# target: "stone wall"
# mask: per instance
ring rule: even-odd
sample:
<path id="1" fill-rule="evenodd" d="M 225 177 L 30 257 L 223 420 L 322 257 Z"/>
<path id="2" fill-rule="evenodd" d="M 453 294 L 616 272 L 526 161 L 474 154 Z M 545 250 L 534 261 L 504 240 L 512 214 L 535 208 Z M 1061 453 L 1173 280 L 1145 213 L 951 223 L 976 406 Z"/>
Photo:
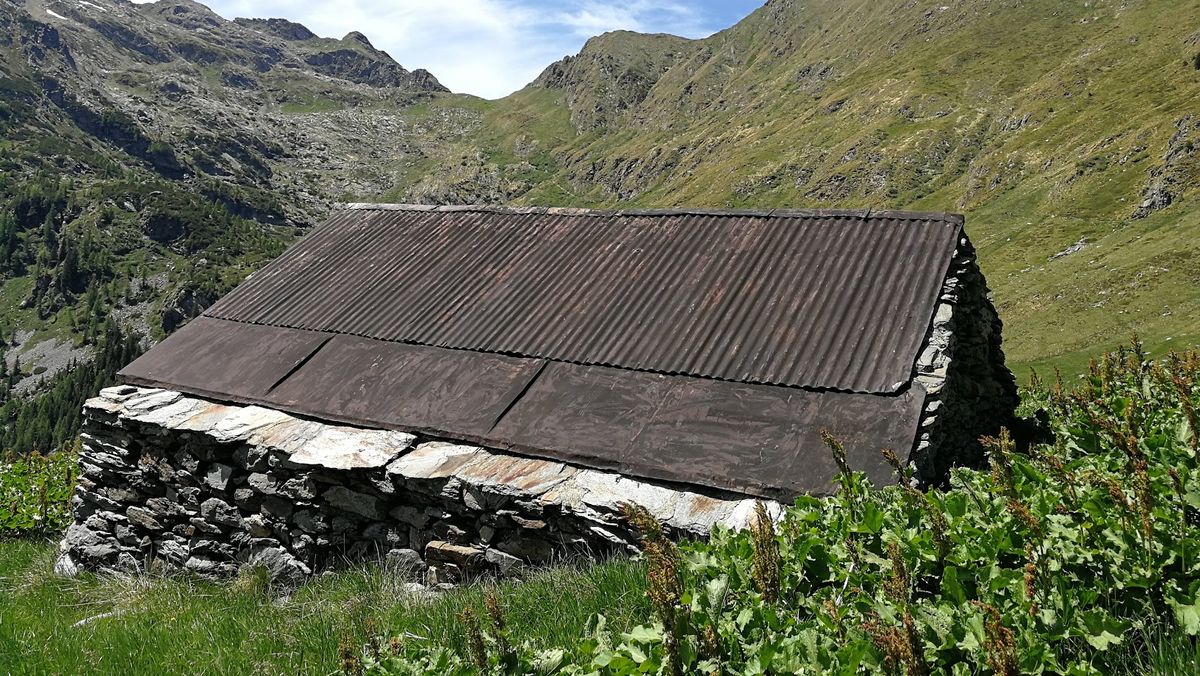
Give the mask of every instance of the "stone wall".
<path id="1" fill-rule="evenodd" d="M 980 436 L 997 434 L 1002 426 L 1012 427 L 1019 397 L 1015 380 L 1006 365 L 1002 345 L 1002 323 L 994 307 L 986 281 L 977 264 L 974 247 L 964 234 L 955 251 L 924 346 L 916 362 L 914 378 L 927 392 L 921 427 L 911 459 L 918 480 L 928 485 L 946 481 L 949 468 L 956 465 L 979 466 L 983 464 L 984 452 L 979 440 Z"/>
<path id="2" fill-rule="evenodd" d="M 633 501 L 647 508 L 677 537 L 704 537 L 717 522 L 741 528 L 752 515 L 755 501 L 739 496 L 704 494 L 554 462 L 524 458 L 471 446 L 421 439 L 410 434 L 326 424 L 259 407 L 224 405 L 174 392 L 125 386 L 106 389 L 85 405 L 81 475 L 73 502 L 76 522 L 63 538 L 57 571 L 68 575 L 82 568 L 136 571 L 160 566 L 179 567 L 212 576 L 233 575 L 243 566 L 265 566 L 277 577 L 296 579 L 358 559 L 385 559 L 436 585 L 479 575 L 501 574 L 577 553 L 592 556 L 633 549 L 634 537 L 619 517 L 620 504 Z"/>

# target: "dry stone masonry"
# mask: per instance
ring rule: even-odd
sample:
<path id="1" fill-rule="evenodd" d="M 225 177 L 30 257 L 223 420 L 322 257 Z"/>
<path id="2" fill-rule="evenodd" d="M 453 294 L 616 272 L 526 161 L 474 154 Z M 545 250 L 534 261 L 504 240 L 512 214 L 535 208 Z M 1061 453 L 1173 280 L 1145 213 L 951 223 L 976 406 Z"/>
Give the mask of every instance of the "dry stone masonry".
<path id="1" fill-rule="evenodd" d="M 979 442 L 980 436 L 997 434 L 1002 425 L 1011 426 L 1019 397 L 1014 377 L 1006 366 L 1002 346 L 1002 324 L 992 302 L 985 278 L 978 267 L 974 248 L 964 235 L 955 250 L 924 345 L 917 360 L 914 379 L 927 393 L 918 437 L 911 461 L 919 481 L 929 484 L 944 481 L 952 465 L 979 466 L 983 461 L 983 450 Z"/>
<path id="2" fill-rule="evenodd" d="M 57 571 L 70 575 L 82 568 L 136 571 L 161 566 L 183 568 L 208 576 L 230 576 L 245 566 L 265 566 L 278 578 L 297 580 L 348 561 L 380 558 L 435 585 L 476 576 L 509 573 L 529 565 L 544 564 L 572 553 L 594 556 L 633 549 L 634 537 L 619 517 L 620 504 L 633 501 L 649 509 L 676 536 L 704 537 L 718 523 L 737 528 L 748 523 L 755 501 L 736 496 L 703 494 L 550 461 L 523 458 L 477 447 L 423 439 L 401 432 L 353 428 L 319 422 L 260 407 L 219 404 L 173 391 L 122 386 L 105 389 L 86 404 L 80 479 L 73 502 L 76 521 L 62 541 Z"/>

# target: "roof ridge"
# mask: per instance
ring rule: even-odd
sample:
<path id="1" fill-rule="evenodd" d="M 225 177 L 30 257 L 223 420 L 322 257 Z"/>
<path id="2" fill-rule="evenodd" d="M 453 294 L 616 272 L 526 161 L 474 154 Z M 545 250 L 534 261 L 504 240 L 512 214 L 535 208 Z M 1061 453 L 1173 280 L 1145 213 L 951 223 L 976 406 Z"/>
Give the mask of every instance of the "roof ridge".
<path id="1" fill-rule="evenodd" d="M 378 203 L 356 202 L 335 204 L 335 210 L 391 211 L 438 212 L 473 212 L 524 215 L 539 214 L 610 217 L 615 216 L 662 216 L 685 215 L 777 218 L 847 218 L 865 220 L 872 218 L 898 220 L 940 221 L 961 226 L 965 220 L 962 214 L 947 212 L 927 212 L 898 210 L 850 209 L 794 209 L 782 208 L 760 209 L 728 209 L 689 207 L 656 209 L 594 209 L 566 207 L 476 205 L 434 205 L 399 203 Z"/>

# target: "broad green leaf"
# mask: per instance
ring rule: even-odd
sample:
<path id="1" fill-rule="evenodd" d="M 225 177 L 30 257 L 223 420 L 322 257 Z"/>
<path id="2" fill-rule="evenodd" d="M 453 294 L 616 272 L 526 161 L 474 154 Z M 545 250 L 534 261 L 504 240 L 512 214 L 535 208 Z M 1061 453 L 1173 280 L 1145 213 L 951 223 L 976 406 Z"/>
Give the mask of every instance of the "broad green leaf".
<path id="1" fill-rule="evenodd" d="M 1100 610 L 1081 612 L 1079 616 L 1084 639 L 1091 645 L 1100 650 L 1106 650 L 1111 646 L 1122 642 L 1121 634 L 1128 629 L 1129 623 L 1117 619 Z"/>
<path id="2" fill-rule="evenodd" d="M 661 641 L 663 637 L 661 629 L 657 627 L 651 627 L 640 624 L 621 636 L 626 641 L 632 641 L 646 644 L 655 643 Z"/>

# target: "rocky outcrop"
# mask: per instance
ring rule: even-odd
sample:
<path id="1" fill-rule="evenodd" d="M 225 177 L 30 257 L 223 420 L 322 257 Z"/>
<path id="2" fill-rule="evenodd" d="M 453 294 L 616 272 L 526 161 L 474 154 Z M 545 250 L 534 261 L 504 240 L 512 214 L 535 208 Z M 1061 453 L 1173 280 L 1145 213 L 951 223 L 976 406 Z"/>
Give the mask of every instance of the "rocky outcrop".
<path id="1" fill-rule="evenodd" d="M 1188 114 L 1176 122 L 1176 131 L 1169 140 L 1161 164 L 1150 169 L 1148 180 L 1144 188 L 1142 201 L 1131 217 L 1137 219 L 1144 218 L 1171 205 L 1186 190 L 1194 186 L 1198 175 L 1195 158 L 1196 152 L 1196 138 L 1200 133 L 1200 121 L 1194 114 Z"/>
<path id="2" fill-rule="evenodd" d="M 616 31 L 590 39 L 578 55 L 567 57 L 547 67 L 532 84 L 532 86 L 565 91 L 573 123 L 580 131 L 590 131 L 610 125 L 622 114 L 643 101 L 662 75 L 689 52 L 692 41 L 671 35 L 634 33 L 626 31 Z"/>
<path id="3" fill-rule="evenodd" d="M 230 576 L 246 566 L 264 566 L 276 577 L 298 580 L 320 570 L 365 557 L 400 564 L 433 584 L 507 573 L 574 555 L 597 555 L 632 550 L 636 539 L 618 515 L 622 504 L 633 501 L 649 509 L 675 537 L 705 537 L 717 523 L 742 527 L 754 511 L 754 501 L 737 496 L 703 494 L 555 462 L 520 457 L 483 448 L 420 438 L 407 433 L 331 425 L 254 406 L 224 405 L 170 391 L 121 386 L 107 389 L 86 404 L 79 483 L 72 501 L 75 520 L 62 541 L 58 571 L 67 574 L 83 569 L 139 570 L 156 566 L 184 568 L 206 576 Z"/>
<path id="4" fill-rule="evenodd" d="M 217 298 L 215 293 L 212 289 L 198 288 L 188 286 L 178 290 L 171 296 L 165 299 L 161 310 L 159 314 L 160 326 L 164 334 L 169 335 L 188 321 L 200 315 L 206 309 L 216 302 Z"/>
<path id="5" fill-rule="evenodd" d="M 315 34 L 302 24 L 281 18 L 236 18 L 233 22 L 289 41 L 302 41 L 316 38 Z"/>
<path id="6" fill-rule="evenodd" d="M 291 224 L 303 224 L 322 217 L 335 196 L 379 194 L 395 186 L 394 161 L 411 162 L 420 155 L 408 138 L 424 134 L 407 126 L 404 111 L 410 103 L 446 90 L 429 71 L 406 69 L 360 34 L 340 41 L 320 38 L 302 25 L 283 19 L 225 19 L 200 3 L 184 0 L 141 4 L 100 2 L 0 6 L 0 47 L 11 50 L 10 63 L 26 63 L 29 69 L 5 74 L 14 80 L 29 80 L 29 105 L 21 105 L 19 118 L 9 109 L 10 85 L 0 92 L 0 116 L 35 124 L 43 134 L 66 125 L 105 143 L 104 162 L 149 168 L 165 179 L 194 185 L 212 177 L 235 186 L 268 191 L 279 197 Z M 287 156 L 259 151 L 261 145 L 288 149 Z M 100 172 L 73 170 L 86 183 Z"/>
<path id="7" fill-rule="evenodd" d="M 423 75 L 415 76 L 389 58 L 374 58 L 358 50 L 347 48 L 316 52 L 305 57 L 305 63 L 313 68 L 316 72 L 358 83 L 377 87 L 419 89 L 431 91 L 449 91 L 426 71 L 422 71 Z"/>

